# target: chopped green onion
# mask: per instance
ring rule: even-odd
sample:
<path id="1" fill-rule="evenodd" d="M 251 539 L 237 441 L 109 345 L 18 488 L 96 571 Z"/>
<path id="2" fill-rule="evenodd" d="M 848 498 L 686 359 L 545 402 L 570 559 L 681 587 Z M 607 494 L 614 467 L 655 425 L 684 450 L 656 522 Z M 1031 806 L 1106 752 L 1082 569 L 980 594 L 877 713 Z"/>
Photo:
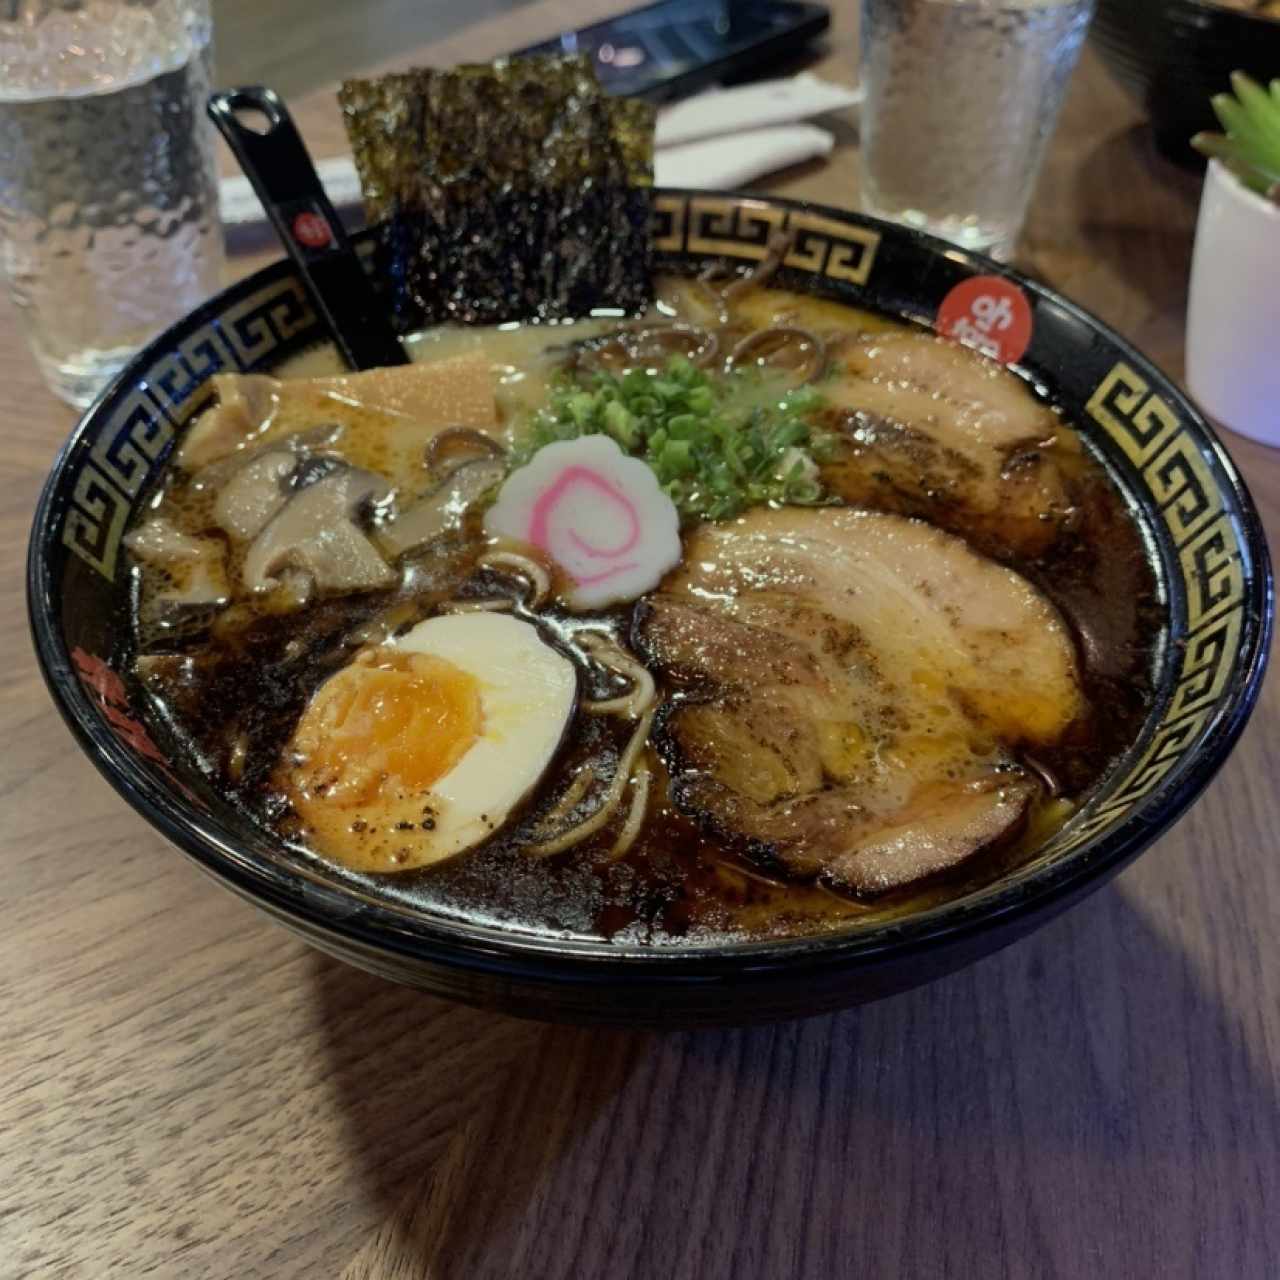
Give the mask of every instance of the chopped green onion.
<path id="1" fill-rule="evenodd" d="M 827 500 L 819 479 L 818 463 L 829 456 L 836 437 L 814 424 L 813 417 L 825 405 L 821 394 L 811 386 L 786 390 L 777 378 L 751 369 L 713 377 L 682 357 L 673 357 L 658 374 L 638 368 L 619 376 L 599 372 L 584 383 L 565 377 L 554 384 L 547 407 L 535 415 L 514 457 L 518 466 L 547 443 L 603 433 L 649 465 L 685 519 L 725 519 L 755 504 L 817 504 Z"/>

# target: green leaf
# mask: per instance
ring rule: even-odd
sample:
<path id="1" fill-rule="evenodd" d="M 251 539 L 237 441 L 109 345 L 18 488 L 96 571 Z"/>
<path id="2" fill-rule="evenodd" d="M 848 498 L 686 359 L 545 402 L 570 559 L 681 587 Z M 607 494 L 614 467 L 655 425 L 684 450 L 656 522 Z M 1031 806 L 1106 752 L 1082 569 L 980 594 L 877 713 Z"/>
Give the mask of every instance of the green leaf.
<path id="1" fill-rule="evenodd" d="M 1272 99 L 1264 88 L 1245 73 L 1236 70 L 1231 77 L 1231 84 L 1236 97 L 1258 129 L 1271 132 L 1274 137 L 1280 140 L 1280 104 Z"/>
<path id="2" fill-rule="evenodd" d="M 1224 135 L 1207 132 L 1202 132 L 1195 135 L 1191 140 L 1191 146 L 1200 153 L 1211 158 L 1228 159 L 1235 156 L 1236 152 L 1235 144 Z"/>
<path id="3" fill-rule="evenodd" d="M 1249 162 L 1268 171 L 1280 172 L 1280 134 L 1273 136 L 1264 128 L 1258 126 L 1237 100 L 1229 95 L 1221 94 L 1212 99 L 1215 111 L 1231 136 L 1237 138 L 1244 146 L 1246 156 Z"/>
<path id="4" fill-rule="evenodd" d="M 1270 181 L 1253 167 L 1235 160 L 1224 161 L 1230 171 L 1248 188 L 1262 195 L 1267 195 L 1272 185 Z"/>

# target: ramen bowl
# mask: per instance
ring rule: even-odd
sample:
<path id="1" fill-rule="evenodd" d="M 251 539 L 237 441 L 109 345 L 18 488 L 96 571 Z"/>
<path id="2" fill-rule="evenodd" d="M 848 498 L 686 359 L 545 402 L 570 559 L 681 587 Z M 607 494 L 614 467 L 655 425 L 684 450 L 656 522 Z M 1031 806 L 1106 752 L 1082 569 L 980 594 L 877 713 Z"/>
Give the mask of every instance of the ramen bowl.
<path id="1" fill-rule="evenodd" d="M 780 284 L 941 330 L 1011 361 L 1065 413 L 1109 473 L 1142 531 L 1164 624 L 1150 654 L 1153 696 L 1139 734 L 1072 817 L 1026 863 L 952 899 L 891 920 L 772 940 L 686 940 L 647 945 L 517 929 L 406 905 L 290 853 L 285 843 L 231 804 L 147 716 L 145 694 L 132 675 L 130 579 L 120 541 L 132 511 L 149 499 L 184 428 L 210 401 L 209 375 L 221 371 L 266 372 L 326 335 L 293 266 L 277 263 L 221 293 L 144 349 L 81 420 L 57 458 L 37 509 L 29 554 L 29 610 L 36 648 L 54 700 L 88 756 L 130 805 L 200 868 L 320 949 L 372 972 L 454 999 L 532 1018 L 660 1026 L 723 1024 L 802 1016 L 879 998 L 945 974 L 1032 931 L 1122 869 L 1187 809 L 1230 752 L 1258 695 L 1271 623 L 1272 583 L 1262 528 L 1242 480 L 1203 417 L 1175 386 L 1113 332 L 1072 304 L 1006 268 L 911 231 L 833 209 L 783 200 L 659 189 L 652 200 L 657 269 L 689 273 L 715 263 L 746 267 L 765 258 L 772 232 L 791 233 Z"/>

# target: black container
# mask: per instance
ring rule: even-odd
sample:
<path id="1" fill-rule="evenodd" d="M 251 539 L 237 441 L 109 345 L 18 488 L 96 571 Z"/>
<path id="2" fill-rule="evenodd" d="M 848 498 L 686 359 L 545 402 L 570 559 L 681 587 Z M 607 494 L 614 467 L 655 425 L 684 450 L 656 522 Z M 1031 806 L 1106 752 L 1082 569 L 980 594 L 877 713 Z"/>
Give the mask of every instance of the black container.
<path id="1" fill-rule="evenodd" d="M 931 326 L 945 301 L 1003 289 L 1030 325 L 1020 365 L 1076 423 L 1124 492 L 1144 529 L 1168 620 L 1154 658 L 1158 690 L 1140 737 L 1075 816 L 1031 862 L 990 885 L 912 917 L 795 940 L 654 947 L 537 935 L 396 905 L 298 857 L 218 796 L 194 767 L 155 745 L 132 676 L 127 572 L 119 542 L 131 513 L 152 492 L 176 437 L 210 399 L 206 378 L 218 369 L 265 371 L 324 334 L 292 266 L 279 262 L 219 295 L 146 348 L 84 416 L 54 463 L 36 514 L 29 556 L 29 608 L 38 655 L 55 701 L 88 755 L 129 803 L 204 870 L 321 948 L 368 970 L 454 998 L 532 1017 L 663 1026 L 744 1022 L 809 1014 L 883 996 L 947 973 L 1039 926 L 1124 867 L 1188 807 L 1227 756 L 1257 699 L 1271 626 L 1272 588 L 1266 545 L 1254 507 L 1234 467 L 1202 416 L 1168 380 L 1105 326 L 1046 289 L 996 264 L 911 231 L 837 210 L 774 199 L 659 189 L 654 195 L 654 235 L 659 267 L 690 272 L 717 260 L 740 263 L 762 259 L 771 230 L 786 228 L 795 234 L 781 283 Z"/>
<path id="2" fill-rule="evenodd" d="M 1280 75 L 1280 22 L 1193 0 L 1098 0 L 1091 38 L 1111 71 L 1148 113 L 1157 146 L 1165 156 L 1181 163 L 1203 165 L 1203 159 L 1189 145 L 1190 138 L 1202 130 L 1220 129 L 1209 102 L 1213 95 L 1230 90 L 1230 73 L 1240 69 L 1264 83 Z"/>

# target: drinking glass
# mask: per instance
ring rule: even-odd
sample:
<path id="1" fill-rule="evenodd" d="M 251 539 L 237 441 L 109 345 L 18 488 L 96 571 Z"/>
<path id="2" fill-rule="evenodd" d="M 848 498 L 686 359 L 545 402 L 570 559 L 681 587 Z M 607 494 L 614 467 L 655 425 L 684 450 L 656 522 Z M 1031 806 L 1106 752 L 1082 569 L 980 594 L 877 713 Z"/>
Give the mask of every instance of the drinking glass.
<path id="1" fill-rule="evenodd" d="M 144 341 L 207 297 L 219 284 L 222 250 L 211 126 L 203 114 L 210 83 L 211 20 L 208 0 L 8 0 L 0 9 L 0 252 L 12 299 L 19 309 L 34 356 L 53 391 L 82 407 Z"/>
<path id="2" fill-rule="evenodd" d="M 914 226 L 962 245 L 1003 257 L 1012 251 L 1091 16 L 1094 0 L 862 0 L 861 55 L 862 66 L 861 181 L 863 206 L 871 214 Z"/>

